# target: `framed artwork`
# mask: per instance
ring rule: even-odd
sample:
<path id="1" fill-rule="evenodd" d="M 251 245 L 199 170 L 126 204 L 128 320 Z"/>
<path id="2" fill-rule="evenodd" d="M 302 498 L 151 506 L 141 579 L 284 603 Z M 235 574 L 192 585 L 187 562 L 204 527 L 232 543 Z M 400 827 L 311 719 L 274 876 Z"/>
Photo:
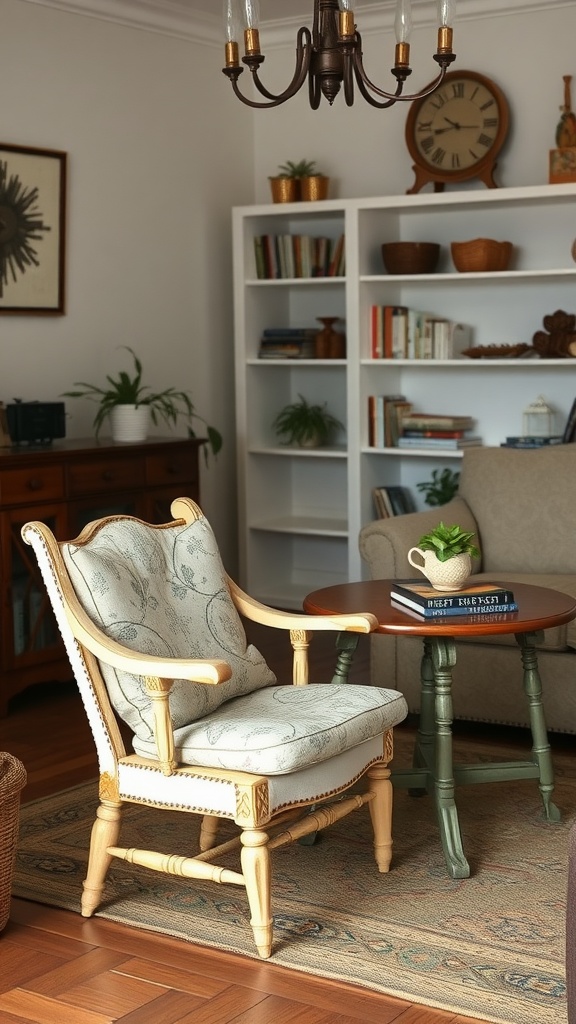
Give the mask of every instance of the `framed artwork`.
<path id="1" fill-rule="evenodd" d="M 64 152 L 11 145 L 0 143 L 0 314 L 59 315 L 64 314 L 65 278 L 66 173 L 68 156 Z"/>

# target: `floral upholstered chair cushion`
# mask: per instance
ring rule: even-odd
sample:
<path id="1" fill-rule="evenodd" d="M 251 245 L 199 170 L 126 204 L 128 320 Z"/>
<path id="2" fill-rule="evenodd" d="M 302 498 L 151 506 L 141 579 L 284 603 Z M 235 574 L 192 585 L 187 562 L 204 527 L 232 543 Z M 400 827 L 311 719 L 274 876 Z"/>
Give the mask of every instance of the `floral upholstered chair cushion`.
<path id="1" fill-rule="evenodd" d="M 120 517 L 106 522 L 86 545 L 63 544 L 62 553 L 77 596 L 92 620 L 111 638 L 134 650 L 167 658 L 223 658 L 232 666 L 232 678 L 217 686 L 176 680 L 170 696 L 170 711 L 175 730 L 205 716 L 232 698 L 272 684 L 277 680 L 258 650 L 247 642 L 244 628 L 228 591 L 226 576 L 212 529 L 204 516 L 191 523 L 154 529 L 138 520 Z M 100 664 L 113 707 L 134 732 L 137 740 L 145 743 L 153 740 L 153 711 L 142 678 Z"/>
<path id="2" fill-rule="evenodd" d="M 105 521 L 84 544 L 62 544 L 62 553 L 76 594 L 88 615 L 107 636 L 136 651 L 165 658 L 222 658 L 232 666 L 232 678 L 216 686 L 177 679 L 169 697 L 176 758 L 181 763 L 270 775 L 281 775 L 299 771 L 363 745 L 370 745 L 371 756 L 382 756 L 381 736 L 406 714 L 404 698 L 395 690 L 345 684 L 279 685 L 260 653 L 247 642 L 244 628 L 230 594 L 213 531 L 202 515 L 191 523 L 154 527 L 127 516 Z M 133 750 L 146 757 L 158 758 L 152 705 L 142 677 L 120 671 L 100 660 L 100 668 L 114 708 L 133 730 Z"/>

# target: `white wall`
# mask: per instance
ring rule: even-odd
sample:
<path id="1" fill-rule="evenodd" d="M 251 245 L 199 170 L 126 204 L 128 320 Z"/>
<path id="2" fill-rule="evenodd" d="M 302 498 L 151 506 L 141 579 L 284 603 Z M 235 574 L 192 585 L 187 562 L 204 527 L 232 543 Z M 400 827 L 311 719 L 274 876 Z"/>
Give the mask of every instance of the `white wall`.
<path id="1" fill-rule="evenodd" d="M 170 385 L 190 390 L 199 412 L 225 435 L 224 450 L 202 479 L 202 501 L 218 535 L 228 568 L 235 572 L 236 543 L 230 206 L 252 201 L 252 115 L 237 105 L 221 72 L 222 54 L 218 48 L 18 0 L 2 0 L 2 31 L 0 35 L 0 93 L 3 97 L 2 142 L 63 150 L 70 154 L 67 253 L 67 310 L 65 316 L 0 316 L 0 399 L 55 400 L 77 380 L 104 383 L 104 375 L 130 365 L 128 353 L 117 352 L 118 345 L 131 345 L 143 360 L 145 381 L 158 390 Z M 86 401 L 66 400 L 69 437 L 91 436 L 95 407 Z"/>
<path id="2" fill-rule="evenodd" d="M 458 57 L 451 69 L 472 69 L 493 78 L 505 92 L 511 107 L 511 129 L 496 175 L 499 186 L 513 186 L 548 183 L 548 150 L 554 146 L 555 131 L 564 94 L 562 75 L 574 74 L 572 105 L 576 108 L 576 4 L 571 0 L 522 1 L 488 0 L 459 0 L 456 6 L 454 49 Z M 387 110 L 375 110 L 358 95 L 352 108 L 346 107 L 343 95 L 338 96 L 331 108 L 324 99 L 318 111 L 309 110 L 306 85 L 296 97 L 277 109 L 254 112 L 255 146 L 255 201 L 268 203 L 270 196 L 267 176 L 276 173 L 279 163 L 303 158 L 316 160 L 320 169 L 335 178 L 331 198 L 403 193 L 413 185 L 414 178 L 404 136 L 408 105 L 400 103 Z M 363 33 L 365 69 L 379 87 L 391 89 L 394 35 L 391 27 L 384 31 Z M 415 91 L 433 78 L 438 68 L 431 58 L 437 41 L 433 23 L 415 25 L 412 41 L 410 90 Z M 282 89 L 292 77 L 296 32 L 288 42 L 268 48 L 265 31 L 261 32 L 262 51 L 267 55 L 262 70 L 262 79 L 273 91 Z M 360 0 L 357 17 L 358 30 L 364 32 Z M 427 6 L 433 19 L 436 6 L 431 0 Z M 391 12 L 380 19 L 391 25 Z M 485 188 L 476 182 L 464 187 Z"/>
<path id="3" fill-rule="evenodd" d="M 216 529 L 228 568 L 235 572 L 236 544 L 230 207 L 269 199 L 267 176 L 287 159 L 314 158 L 335 180 L 334 195 L 347 196 L 404 192 L 414 181 L 404 141 L 405 105 L 377 112 L 360 99 L 348 110 L 342 97 L 312 113 L 305 92 L 277 110 L 252 112 L 234 99 L 222 72 L 222 48 L 75 13 L 80 5 L 43 6 L 42 1 L 1 0 L 0 93 L 4 98 L 1 139 L 6 143 L 60 149 L 69 152 L 67 311 L 65 317 L 0 316 L 0 399 L 56 399 L 77 380 L 99 381 L 122 365 L 118 345 L 131 344 L 143 359 L 146 378 L 156 389 L 171 385 L 190 389 L 199 412 L 222 431 L 226 443 L 218 462 L 202 475 L 203 503 Z M 457 67 L 472 68 L 493 77 L 507 93 L 512 107 L 512 129 L 497 176 L 503 186 L 546 182 L 548 157 L 563 97 L 562 74 L 575 73 L 576 5 L 573 0 L 526 0 L 526 11 L 517 0 L 459 0 L 455 44 Z M 363 36 L 367 71 L 384 86 L 392 57 L 390 29 Z M 432 24 L 418 26 L 413 36 L 414 87 L 432 77 L 435 33 Z M 274 88 L 283 86 L 292 75 L 295 30 L 270 51 L 264 70 Z M 69 437 L 91 434 L 92 405 L 68 400 Z M 481 17 L 478 8 L 498 11 Z"/>

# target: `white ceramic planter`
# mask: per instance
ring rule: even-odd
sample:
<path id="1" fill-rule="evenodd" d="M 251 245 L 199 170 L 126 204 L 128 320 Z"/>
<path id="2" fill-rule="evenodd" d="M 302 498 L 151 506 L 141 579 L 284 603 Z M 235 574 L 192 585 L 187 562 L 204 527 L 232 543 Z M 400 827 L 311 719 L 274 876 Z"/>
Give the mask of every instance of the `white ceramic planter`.
<path id="1" fill-rule="evenodd" d="M 110 415 L 112 436 L 115 441 L 126 442 L 136 442 L 145 440 L 148 435 L 149 419 L 149 407 L 145 405 L 118 405 L 112 409 Z"/>
<path id="2" fill-rule="evenodd" d="M 412 566 L 420 571 L 430 582 L 434 589 L 445 592 L 456 591 L 462 588 L 466 583 L 471 574 L 471 558 L 469 554 L 462 554 L 456 555 L 444 562 L 438 560 L 435 551 L 425 550 L 413 546 L 408 553 L 408 560 Z M 415 554 L 423 560 L 423 564 L 413 559 Z"/>

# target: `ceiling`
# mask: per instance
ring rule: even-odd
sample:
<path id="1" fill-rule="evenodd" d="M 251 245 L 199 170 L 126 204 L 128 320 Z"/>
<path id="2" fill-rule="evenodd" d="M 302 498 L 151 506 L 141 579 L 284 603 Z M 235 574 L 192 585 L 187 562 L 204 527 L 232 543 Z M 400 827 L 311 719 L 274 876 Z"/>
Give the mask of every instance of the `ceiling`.
<path id="1" fill-rule="evenodd" d="M 276 21 L 298 18 L 305 18 L 307 23 L 310 22 L 313 5 L 313 0 L 260 0 L 260 14 L 261 22 Z M 223 5 L 221 0 L 167 0 L 167 6 L 192 13 L 196 12 L 221 19 Z M 393 0 L 359 0 L 353 8 L 358 9 L 377 6 L 384 7 L 393 6 Z M 160 0 L 156 3 L 161 6 Z"/>

